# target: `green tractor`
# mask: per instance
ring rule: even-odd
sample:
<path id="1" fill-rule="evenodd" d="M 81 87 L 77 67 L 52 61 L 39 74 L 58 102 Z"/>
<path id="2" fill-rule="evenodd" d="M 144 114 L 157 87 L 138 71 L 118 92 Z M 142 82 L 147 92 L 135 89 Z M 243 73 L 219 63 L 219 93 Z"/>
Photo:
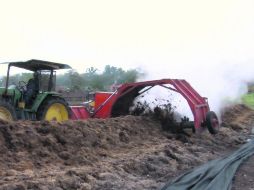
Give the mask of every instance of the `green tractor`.
<path id="1" fill-rule="evenodd" d="M 19 119 L 24 120 L 46 120 L 50 121 L 52 120 L 61 121 L 68 120 L 71 116 L 71 112 L 67 102 L 65 100 L 59 93 L 55 92 L 56 70 L 63 69 L 72 69 L 69 65 L 50 62 L 46 61 L 36 60 L 30 60 L 25 62 L 12 62 L 8 63 L 7 78 L 6 76 L 5 87 L 0 87 L 0 119 L 10 121 Z M 33 78 L 27 82 L 23 81 L 19 81 L 18 85 L 9 85 L 10 75 L 10 71 L 11 67 L 15 67 L 24 69 L 29 71 L 33 73 Z"/>

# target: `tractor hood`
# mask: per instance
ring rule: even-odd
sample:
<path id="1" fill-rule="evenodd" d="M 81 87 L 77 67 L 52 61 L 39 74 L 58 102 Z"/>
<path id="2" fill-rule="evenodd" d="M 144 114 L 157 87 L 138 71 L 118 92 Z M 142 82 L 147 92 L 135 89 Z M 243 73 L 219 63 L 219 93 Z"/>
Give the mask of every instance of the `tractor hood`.
<path id="1" fill-rule="evenodd" d="M 7 96 L 12 97 L 12 100 L 16 103 L 21 97 L 21 93 L 18 89 L 14 88 L 8 88 L 6 92 L 6 88 L 2 87 L 0 87 L 0 97 L 3 96 Z"/>
<path id="2" fill-rule="evenodd" d="M 71 69 L 70 65 L 57 63 L 47 61 L 37 60 L 33 59 L 28 61 L 22 62 L 8 62 L 9 66 L 14 66 L 20 68 L 21 68 L 32 71 L 47 70 L 52 70 L 67 69 Z"/>

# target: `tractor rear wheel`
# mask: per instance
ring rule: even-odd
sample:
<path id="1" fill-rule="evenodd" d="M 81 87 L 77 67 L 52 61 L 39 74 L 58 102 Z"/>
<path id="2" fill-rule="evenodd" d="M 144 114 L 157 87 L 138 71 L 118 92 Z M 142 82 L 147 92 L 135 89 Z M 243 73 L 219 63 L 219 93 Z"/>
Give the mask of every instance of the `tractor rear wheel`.
<path id="1" fill-rule="evenodd" d="M 63 99 L 58 97 L 52 97 L 45 100 L 40 107 L 37 113 L 37 119 L 40 120 L 45 120 L 50 121 L 55 120 L 59 122 L 64 121 L 70 119 L 71 114 L 70 109 L 67 102 Z"/>
<path id="2" fill-rule="evenodd" d="M 10 103 L 4 102 L 1 101 L 0 104 L 0 119 L 7 121 L 13 121 L 17 119 L 16 113 L 14 108 Z"/>
<path id="3" fill-rule="evenodd" d="M 219 130 L 219 121 L 217 115 L 214 113 L 216 112 L 210 111 L 208 113 L 207 111 L 206 118 L 206 125 L 208 129 L 208 131 L 212 134 L 217 134 Z"/>

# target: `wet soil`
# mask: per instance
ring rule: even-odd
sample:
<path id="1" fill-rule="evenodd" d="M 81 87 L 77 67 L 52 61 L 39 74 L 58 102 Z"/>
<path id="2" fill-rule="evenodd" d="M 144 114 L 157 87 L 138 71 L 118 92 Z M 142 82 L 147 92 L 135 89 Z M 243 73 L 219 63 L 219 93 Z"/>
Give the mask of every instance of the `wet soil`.
<path id="1" fill-rule="evenodd" d="M 63 123 L 51 122 L 37 122 L 21 121 L 9 123 L 0 120 L 0 189 L 9 190 L 37 189 L 46 190 L 70 190 L 78 189 L 82 190 L 113 189 L 159 189 L 169 180 L 187 170 L 210 160 L 224 155 L 237 148 L 249 138 L 250 132 L 250 126 L 254 126 L 254 111 L 242 105 L 237 105 L 224 110 L 222 117 L 222 122 L 223 126 L 218 134 L 214 136 L 206 132 L 199 134 L 192 134 L 191 130 L 185 132 L 190 135 L 182 134 L 173 134 L 162 129 L 160 122 L 148 117 L 140 116 L 129 116 L 107 119 L 91 119 L 84 121 L 68 121 Z"/>

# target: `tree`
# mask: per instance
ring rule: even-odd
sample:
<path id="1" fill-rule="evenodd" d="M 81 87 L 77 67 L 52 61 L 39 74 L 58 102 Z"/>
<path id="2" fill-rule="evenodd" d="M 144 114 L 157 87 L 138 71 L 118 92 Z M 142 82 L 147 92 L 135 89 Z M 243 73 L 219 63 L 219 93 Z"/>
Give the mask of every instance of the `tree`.
<path id="1" fill-rule="evenodd" d="M 69 89 L 73 91 L 78 90 L 82 90 L 84 87 L 84 83 L 83 79 L 79 74 L 79 73 L 73 70 L 72 70 L 67 73 L 67 74 L 69 81 L 68 83 Z"/>

